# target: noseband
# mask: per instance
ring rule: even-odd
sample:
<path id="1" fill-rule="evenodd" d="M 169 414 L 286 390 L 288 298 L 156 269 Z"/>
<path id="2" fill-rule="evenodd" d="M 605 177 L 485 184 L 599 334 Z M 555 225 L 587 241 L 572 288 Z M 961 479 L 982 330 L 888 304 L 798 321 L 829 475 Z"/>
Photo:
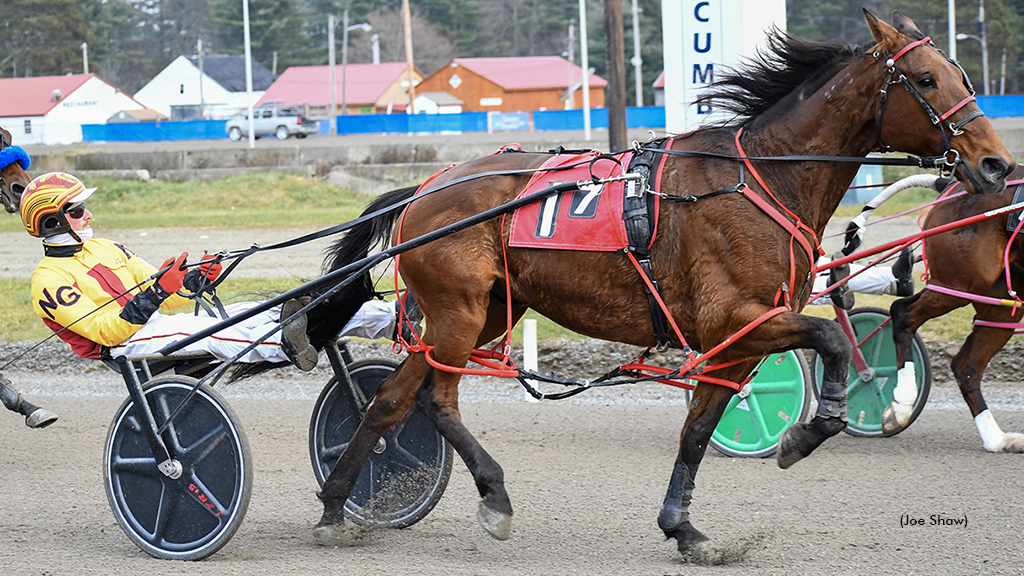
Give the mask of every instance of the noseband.
<path id="1" fill-rule="evenodd" d="M 883 50 L 872 54 L 879 61 L 884 57 L 885 72 L 886 76 L 876 115 L 876 128 L 878 140 L 884 152 L 892 151 L 891 147 L 885 143 L 882 134 L 882 116 L 887 96 L 888 87 L 901 82 L 905 88 L 924 108 L 932 123 L 938 127 L 942 133 L 943 143 L 943 164 L 939 171 L 946 175 L 951 175 L 961 160 L 959 152 L 950 145 L 951 138 L 962 134 L 962 128 L 973 119 L 984 116 L 983 111 L 979 108 L 971 112 L 957 122 L 945 122 L 949 117 L 968 104 L 975 101 L 975 90 L 966 73 L 959 63 L 947 57 L 948 61 L 959 69 L 962 75 L 964 85 L 970 95 L 941 115 L 923 96 L 896 64 L 897 60 L 914 48 L 923 45 L 934 46 L 929 36 L 912 42 L 891 57 Z"/>

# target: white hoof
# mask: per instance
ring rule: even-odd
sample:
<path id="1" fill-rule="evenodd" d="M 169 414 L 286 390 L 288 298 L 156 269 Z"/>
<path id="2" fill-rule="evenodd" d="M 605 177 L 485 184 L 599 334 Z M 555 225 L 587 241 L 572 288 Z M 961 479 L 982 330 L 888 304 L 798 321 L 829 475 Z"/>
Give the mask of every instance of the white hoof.
<path id="1" fill-rule="evenodd" d="M 494 538 L 501 541 L 508 540 L 511 536 L 512 515 L 507 514 L 496 511 L 489 508 L 481 501 L 478 507 L 477 517 L 482 527 Z"/>
<path id="2" fill-rule="evenodd" d="M 997 452 L 1001 452 L 1024 453 L 1024 434 L 1018 433 L 1005 433 L 1001 443 Z"/>
<path id="3" fill-rule="evenodd" d="M 913 409 L 913 405 L 910 405 L 893 402 L 885 410 L 882 417 L 882 431 L 887 435 L 895 434 L 908 426 Z"/>

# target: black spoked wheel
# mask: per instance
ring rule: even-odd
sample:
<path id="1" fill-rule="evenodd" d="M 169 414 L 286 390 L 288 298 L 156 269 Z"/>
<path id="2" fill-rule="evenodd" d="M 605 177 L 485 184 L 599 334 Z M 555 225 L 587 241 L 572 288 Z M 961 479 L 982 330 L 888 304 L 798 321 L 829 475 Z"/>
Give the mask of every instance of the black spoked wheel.
<path id="1" fill-rule="evenodd" d="M 346 516 L 356 524 L 401 528 L 412 525 L 426 516 L 441 498 L 448 482 L 453 460 L 453 449 L 426 417 L 414 407 L 394 426 L 383 435 L 367 462 L 351 495 L 345 505 Z M 396 364 L 381 360 L 364 360 L 350 364 L 348 370 L 352 384 L 334 377 L 326 385 L 315 405 L 310 425 L 309 444 L 313 469 L 319 483 L 323 484 L 357 429 L 369 404 L 381 382 L 397 368 Z"/>
<path id="2" fill-rule="evenodd" d="M 144 426 L 129 398 L 116 413 L 109 430 L 104 453 L 105 488 L 111 508 L 124 531 L 137 546 L 153 556 L 166 559 L 199 560 L 215 553 L 228 542 L 240 526 L 251 496 L 252 470 L 250 451 L 245 434 L 237 424 L 237 416 L 220 395 L 210 388 L 202 386 L 161 436 L 172 458 L 181 464 L 182 474 L 174 480 L 162 473 L 144 432 Z M 183 376 L 156 377 L 144 385 L 144 392 L 158 426 L 162 426 L 193 388 L 197 380 Z"/>

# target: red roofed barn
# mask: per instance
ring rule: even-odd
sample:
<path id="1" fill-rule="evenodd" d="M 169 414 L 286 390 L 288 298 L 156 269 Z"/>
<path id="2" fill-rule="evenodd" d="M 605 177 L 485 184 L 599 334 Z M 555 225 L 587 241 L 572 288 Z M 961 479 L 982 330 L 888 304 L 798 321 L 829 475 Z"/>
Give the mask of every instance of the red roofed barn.
<path id="1" fill-rule="evenodd" d="M 575 109 L 582 108 L 582 69 L 557 55 L 536 57 L 480 58 L 457 58 L 422 81 L 416 88 L 416 92 L 447 92 L 463 102 L 462 111 L 490 111 L 511 112 L 518 111 Z M 593 74 L 589 77 L 591 109 L 604 107 L 604 89 L 608 82 Z M 567 93 L 570 86 L 574 87 L 571 106 L 567 105 Z"/>
<path id="2" fill-rule="evenodd" d="M 386 112 L 396 108 L 404 111 L 409 99 L 408 92 L 408 73 L 406 64 L 397 62 L 374 64 L 347 64 L 344 71 L 341 65 L 335 66 L 335 106 L 339 114 L 343 100 L 348 114 Z M 299 106 L 308 105 L 311 114 L 327 116 L 330 103 L 330 66 L 294 66 L 287 69 L 266 91 L 258 103 L 279 102 L 288 106 Z M 414 68 L 413 79 L 414 85 L 422 79 L 422 74 Z M 345 92 L 343 97 L 343 83 Z"/>
<path id="3" fill-rule="evenodd" d="M 109 118 L 122 111 L 144 109 L 144 106 L 116 87 L 94 74 L 0 79 L 0 92 L 3 104 L 0 108 L 0 125 L 11 132 L 14 143 L 19 145 L 36 144 L 65 144 L 82 142 L 82 124 L 104 124 Z"/>

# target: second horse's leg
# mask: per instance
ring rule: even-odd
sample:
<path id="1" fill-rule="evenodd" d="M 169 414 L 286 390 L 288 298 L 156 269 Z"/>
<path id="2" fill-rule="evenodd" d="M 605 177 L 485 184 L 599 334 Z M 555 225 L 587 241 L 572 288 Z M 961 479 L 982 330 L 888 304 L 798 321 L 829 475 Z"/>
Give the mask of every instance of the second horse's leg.
<path id="1" fill-rule="evenodd" d="M 1001 350 L 1013 335 L 1013 329 L 976 325 L 960 350 L 952 361 L 952 369 L 964 398 L 971 412 L 986 450 L 992 452 L 1024 452 L 1024 434 L 1003 432 L 988 407 L 981 390 L 981 384 L 985 370 L 993 356 Z M 986 320 L 996 322 L 1019 322 L 1024 311 L 1019 309 L 1012 318 L 1006 308 L 976 305 L 976 320 Z"/>

